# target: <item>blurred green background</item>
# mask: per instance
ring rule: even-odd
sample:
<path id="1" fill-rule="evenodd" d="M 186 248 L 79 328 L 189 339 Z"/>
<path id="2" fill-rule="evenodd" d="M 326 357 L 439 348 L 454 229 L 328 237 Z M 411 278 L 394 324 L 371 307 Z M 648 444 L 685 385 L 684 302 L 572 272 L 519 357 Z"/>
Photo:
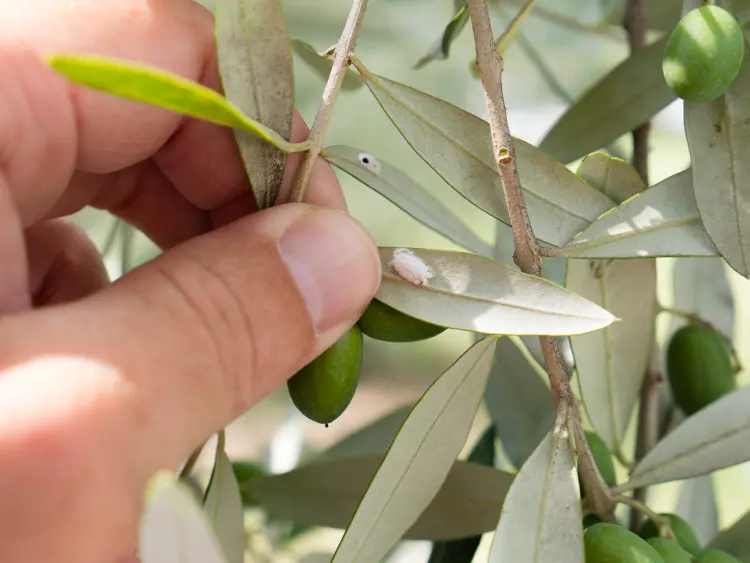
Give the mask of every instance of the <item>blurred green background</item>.
<path id="1" fill-rule="evenodd" d="M 228 450 L 231 458 L 266 459 L 274 472 L 292 469 L 302 451 L 322 449 L 385 413 L 417 399 L 427 387 L 471 343 L 471 335 L 449 330 L 431 341 L 412 344 L 386 344 L 367 339 L 361 385 L 348 411 L 327 429 L 295 415 L 284 387 L 237 420 L 228 431 Z M 616 0 L 540 0 L 537 7 L 581 23 L 577 28 L 533 13 L 522 26 L 521 37 L 506 52 L 504 82 L 512 134 L 537 144 L 568 105 L 559 89 L 574 100 L 629 53 L 621 28 L 596 26 L 617 4 Z M 469 25 L 453 45 L 450 59 L 433 62 L 416 71 L 413 64 L 433 46 L 453 14 L 453 0 L 371 0 L 357 47 L 358 57 L 374 72 L 431 93 L 480 116 L 486 115 L 480 83 L 467 71 L 474 54 Z M 409 147 L 393 127 L 366 88 L 341 94 L 325 144 L 346 144 L 362 149 L 404 170 L 457 213 L 487 241 L 494 242 L 496 223 L 450 189 Z M 354 179 L 337 171 L 353 215 L 363 222 L 380 245 L 453 249 L 453 244 L 424 227 Z M 305 41 L 320 51 L 336 42 L 349 10 L 350 0 L 281 0 L 291 37 Z M 652 184 L 689 166 L 689 156 L 683 133 L 681 105 L 675 102 L 654 119 L 651 140 L 651 178 Z M 750 490 L 747 467 L 741 466 L 717 474 L 720 524 L 729 525 L 750 506 L 750 497 L 735 492 Z M 323 88 L 323 81 L 295 56 L 296 106 L 308 123 L 312 123 Z M 736 343 L 745 366 L 750 364 L 750 347 L 739 344 L 750 342 L 750 287 L 747 281 L 729 271 L 737 305 Z M 295 561 L 298 554 L 313 551 L 332 553 L 342 532 L 327 530 L 308 535 L 272 557 L 272 561 Z M 113 223 L 111 217 L 86 209 L 75 217 L 102 248 Z M 125 240 L 126 260 L 138 265 L 156 255 L 158 251 L 141 235 Z M 404 542 L 389 561 L 426 561 L 430 546 L 425 542 Z M 654 500 L 656 509 L 671 510 L 680 486 L 672 484 L 658 487 Z M 667 304 L 671 287 L 671 260 L 660 260 L 660 295 Z M 502 1 L 504 14 L 497 9 L 494 26 L 497 35 L 521 2 Z M 113 277 L 119 276 L 123 247 L 116 247 L 108 262 Z M 539 66 L 540 57 L 559 83 L 552 85 Z M 627 136 L 616 143 L 617 150 L 629 155 L 630 142 Z M 509 237 L 509 230 L 501 225 L 501 232 Z"/>

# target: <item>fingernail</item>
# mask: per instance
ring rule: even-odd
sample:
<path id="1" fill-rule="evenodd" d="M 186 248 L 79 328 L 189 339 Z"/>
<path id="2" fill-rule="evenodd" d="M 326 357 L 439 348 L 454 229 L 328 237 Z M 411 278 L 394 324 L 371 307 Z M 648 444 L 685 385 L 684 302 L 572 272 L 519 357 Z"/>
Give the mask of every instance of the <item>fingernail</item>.
<path id="1" fill-rule="evenodd" d="M 380 265 L 375 245 L 367 232 L 351 218 L 342 213 L 328 210 L 314 210 L 303 215 L 286 230 L 279 241 L 280 254 L 295 280 L 306 302 L 311 318 L 318 333 L 322 333 L 331 328 L 347 321 L 354 321 L 376 292 L 380 277 Z"/>

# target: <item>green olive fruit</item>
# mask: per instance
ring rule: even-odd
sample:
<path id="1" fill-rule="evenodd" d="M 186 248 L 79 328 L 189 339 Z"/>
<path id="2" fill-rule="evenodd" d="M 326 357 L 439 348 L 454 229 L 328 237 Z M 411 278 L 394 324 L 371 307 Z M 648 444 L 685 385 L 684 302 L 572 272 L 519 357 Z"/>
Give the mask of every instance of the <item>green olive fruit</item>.
<path id="1" fill-rule="evenodd" d="M 645 541 L 625 528 L 614 524 L 602 522 L 592 526 L 584 532 L 585 563 L 665 563 L 659 552 Z"/>
<path id="2" fill-rule="evenodd" d="M 741 563 L 739 559 L 723 551 L 715 549 L 707 549 L 699 554 L 694 563 Z"/>
<path id="3" fill-rule="evenodd" d="M 718 98 L 728 89 L 737 77 L 743 60 L 745 47 L 742 29 L 735 17 L 729 11 L 714 5 L 707 5 L 690 11 L 682 18 L 673 31 L 668 41 L 662 64 L 663 74 L 668 85 L 675 95 L 689 102 L 705 102 Z"/>
<path id="4" fill-rule="evenodd" d="M 586 431 L 585 436 L 597 467 L 605 483 L 610 487 L 616 485 L 616 476 L 612 456 L 607 446 L 604 442 L 596 433 L 592 432 Z M 579 481 L 583 494 L 583 485 L 579 474 Z"/>
<path id="5" fill-rule="evenodd" d="M 268 472 L 260 465 L 253 463 L 242 461 L 232 462 L 232 467 L 240 489 L 243 505 L 248 506 L 254 506 L 260 504 L 253 495 L 250 483 L 254 479 L 267 476 Z"/>
<path id="6" fill-rule="evenodd" d="M 667 348 L 666 359 L 667 373 L 675 402 L 686 415 L 691 415 L 728 393 L 734 390 L 736 385 L 732 364 L 731 352 L 723 337 L 711 328 L 698 324 L 689 324 L 679 329 L 671 338 Z"/>
<path id="7" fill-rule="evenodd" d="M 373 299 L 357 323 L 364 334 L 374 339 L 389 342 L 413 342 L 431 338 L 445 331 L 446 328 L 425 322 L 405 314 L 376 299 Z"/>
<path id="8" fill-rule="evenodd" d="M 326 425 L 339 417 L 350 403 L 356 390 L 361 368 L 363 349 L 363 339 L 361 329 L 356 324 L 344 336 L 317 358 L 303 368 L 288 381 L 288 388 L 291 399 L 299 411 L 309 419 Z"/>
<path id="9" fill-rule="evenodd" d="M 675 514 L 667 513 L 663 513 L 659 515 L 668 519 L 676 539 L 680 546 L 692 555 L 697 555 L 701 550 L 700 542 L 692 528 L 685 520 Z M 659 537 L 659 527 L 649 518 L 639 530 L 638 535 L 645 539 Z"/>
<path id="10" fill-rule="evenodd" d="M 692 556 L 680 546 L 679 543 L 671 539 L 659 537 L 655 537 L 647 540 L 650 545 L 656 549 L 663 558 L 665 563 L 692 563 Z"/>

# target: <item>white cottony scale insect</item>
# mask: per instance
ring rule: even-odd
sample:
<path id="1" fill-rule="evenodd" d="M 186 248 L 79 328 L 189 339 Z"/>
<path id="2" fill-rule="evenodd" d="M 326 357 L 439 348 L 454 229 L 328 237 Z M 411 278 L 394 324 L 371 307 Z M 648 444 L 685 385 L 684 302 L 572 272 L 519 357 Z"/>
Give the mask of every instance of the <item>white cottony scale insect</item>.
<path id="1" fill-rule="evenodd" d="M 380 162 L 373 156 L 368 153 L 362 152 L 358 154 L 358 160 L 364 167 L 375 175 L 379 175 L 382 169 Z"/>
<path id="2" fill-rule="evenodd" d="M 413 252 L 409 249 L 405 248 L 396 248 L 393 252 L 392 259 L 388 262 L 388 266 L 397 274 L 404 279 L 415 285 L 420 286 L 427 282 L 430 279 L 434 277 L 434 273 L 428 265 Z"/>

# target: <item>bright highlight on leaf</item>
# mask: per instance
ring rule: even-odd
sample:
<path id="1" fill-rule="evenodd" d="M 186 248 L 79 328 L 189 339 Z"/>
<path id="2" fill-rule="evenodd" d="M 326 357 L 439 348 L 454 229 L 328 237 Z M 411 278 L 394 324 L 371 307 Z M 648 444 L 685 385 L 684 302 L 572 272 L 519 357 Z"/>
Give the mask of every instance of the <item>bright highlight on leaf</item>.
<path id="1" fill-rule="evenodd" d="M 380 251 L 383 275 L 377 298 L 395 309 L 426 322 L 445 327 L 497 335 L 562 335 L 579 334 L 600 329 L 615 321 L 615 317 L 599 306 L 545 279 L 524 274 L 516 269 L 492 259 L 466 253 L 423 249 L 410 250 L 433 271 L 434 276 L 418 287 L 391 271 L 389 264 L 393 256 L 394 248 L 382 247 Z"/>
<path id="2" fill-rule="evenodd" d="M 73 82 L 90 88 L 221 125 L 240 129 L 253 134 L 285 152 L 299 152 L 307 149 L 307 143 L 289 143 L 273 130 L 243 115 L 239 109 L 215 91 L 181 77 L 154 67 L 117 59 L 83 54 L 71 54 L 58 53 L 48 56 L 47 61 L 52 68 Z"/>

